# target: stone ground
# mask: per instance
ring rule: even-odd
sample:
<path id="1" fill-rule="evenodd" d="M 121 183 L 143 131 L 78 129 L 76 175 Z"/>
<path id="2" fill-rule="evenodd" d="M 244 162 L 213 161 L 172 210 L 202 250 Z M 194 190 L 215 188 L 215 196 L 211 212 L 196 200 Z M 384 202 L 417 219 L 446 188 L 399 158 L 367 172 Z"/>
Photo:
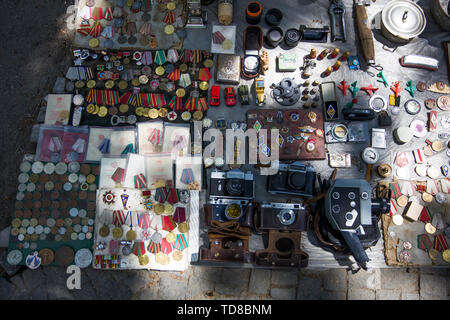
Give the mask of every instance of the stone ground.
<path id="1" fill-rule="evenodd" d="M 450 284 L 449 269 L 376 269 L 366 272 L 362 270 L 354 275 L 344 269 L 320 270 L 281 271 L 192 267 L 184 273 L 137 271 L 101 271 L 90 269 L 82 270 L 80 290 L 68 290 L 66 286 L 67 275 L 62 267 L 47 267 L 36 270 L 22 270 L 11 276 L 0 267 L 0 299 L 195 299 L 335 299 L 406 300 L 429 299 L 448 299 Z M 24 154 L 34 152 L 35 146 L 30 143 L 31 128 L 37 116 L 42 99 L 51 91 L 57 77 L 63 76 L 71 62 L 70 35 L 66 27 L 67 9 L 74 1 L 55 0 L 25 1 L 3 0 L 0 16 L 3 26 L 0 38 L 2 45 L 0 52 L 0 67 L 2 71 L 0 82 L 0 126 L 2 130 L 0 149 L 1 154 L 0 163 L 0 231 L 9 225 L 17 186 L 18 166 Z M 0 257 L 4 262 L 6 249 L 0 247 Z"/>

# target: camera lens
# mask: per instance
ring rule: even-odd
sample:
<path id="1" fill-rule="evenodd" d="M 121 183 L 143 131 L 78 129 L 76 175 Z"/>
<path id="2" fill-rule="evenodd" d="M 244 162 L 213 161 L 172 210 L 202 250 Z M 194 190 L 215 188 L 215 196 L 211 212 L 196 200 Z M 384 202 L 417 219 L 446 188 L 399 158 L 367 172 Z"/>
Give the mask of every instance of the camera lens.
<path id="1" fill-rule="evenodd" d="M 293 224 L 295 220 L 295 214 L 293 210 L 281 210 L 277 215 L 278 218 L 281 224 L 289 226 L 287 225 L 289 225 Z"/>
<path id="2" fill-rule="evenodd" d="M 238 179 L 228 179 L 226 183 L 226 191 L 231 195 L 241 195 L 243 190 L 242 189 L 242 180 Z"/>
<path id="3" fill-rule="evenodd" d="M 242 211 L 241 207 L 237 204 L 235 203 L 231 203 L 233 204 L 229 204 L 225 209 L 225 215 L 228 220 L 235 220 L 240 219 L 242 215 Z"/>
<path id="4" fill-rule="evenodd" d="M 294 189 L 300 189 L 304 188 L 305 184 L 306 176 L 304 173 L 291 173 L 288 181 L 290 186 Z"/>

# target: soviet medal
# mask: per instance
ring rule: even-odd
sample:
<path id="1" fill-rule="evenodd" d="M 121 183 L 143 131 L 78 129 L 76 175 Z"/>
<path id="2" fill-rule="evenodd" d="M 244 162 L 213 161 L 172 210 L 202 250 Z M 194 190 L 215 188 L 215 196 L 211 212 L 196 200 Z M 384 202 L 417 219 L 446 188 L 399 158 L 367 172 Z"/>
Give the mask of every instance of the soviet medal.
<path id="1" fill-rule="evenodd" d="M 175 243 L 176 239 L 176 235 L 172 232 L 169 232 L 166 236 L 167 243 L 168 242 L 172 244 Z"/>
<path id="2" fill-rule="evenodd" d="M 178 223 L 178 228 L 179 232 L 184 233 L 186 233 L 189 229 L 189 224 L 188 226 L 187 222 L 183 222 L 179 224 Z"/>
<path id="3" fill-rule="evenodd" d="M 123 232 L 122 228 L 118 227 L 115 227 L 112 232 L 112 234 L 113 238 L 118 239 L 122 237 L 123 233 Z"/>
<path id="4" fill-rule="evenodd" d="M 159 215 L 163 213 L 164 213 L 165 208 L 163 204 L 159 203 L 155 205 L 153 209 L 155 213 Z"/>
<path id="5" fill-rule="evenodd" d="M 138 258 L 139 264 L 143 266 L 147 265 L 149 262 L 149 257 L 146 255 L 140 255 Z"/>
<path id="6" fill-rule="evenodd" d="M 182 251 L 179 251 L 177 250 L 172 253 L 172 257 L 174 261 L 179 261 L 183 258 L 183 254 Z"/>

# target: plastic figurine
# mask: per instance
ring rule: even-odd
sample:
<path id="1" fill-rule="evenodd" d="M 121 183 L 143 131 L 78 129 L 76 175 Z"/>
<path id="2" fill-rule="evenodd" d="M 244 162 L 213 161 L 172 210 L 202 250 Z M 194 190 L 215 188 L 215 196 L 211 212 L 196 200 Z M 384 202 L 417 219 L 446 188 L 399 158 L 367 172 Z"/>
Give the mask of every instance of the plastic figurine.
<path id="1" fill-rule="evenodd" d="M 394 85 L 389 88 L 395 93 L 395 97 L 397 98 L 398 97 L 400 92 L 403 90 L 400 86 L 400 82 L 396 81 Z"/>
<path id="2" fill-rule="evenodd" d="M 360 89 L 361 88 L 357 87 L 357 81 L 356 81 L 354 82 L 353 82 L 349 89 L 352 94 L 352 97 L 355 98 L 357 93 Z"/>
<path id="3" fill-rule="evenodd" d="M 409 92 L 414 99 L 414 95 L 416 87 L 416 86 L 413 85 L 412 80 L 409 80 L 407 83 L 407 87 L 404 89 Z"/>
<path id="4" fill-rule="evenodd" d="M 344 80 L 340 82 L 340 86 L 339 84 L 338 87 L 342 92 L 344 96 L 347 94 L 347 90 L 348 90 L 350 86 L 347 84 L 345 80 Z"/>
<path id="5" fill-rule="evenodd" d="M 378 90 L 380 88 L 376 88 L 372 87 L 372 84 L 368 85 L 370 86 L 364 87 L 359 88 L 364 91 L 370 96 Z"/>
<path id="6" fill-rule="evenodd" d="M 386 88 L 387 86 L 388 88 L 389 84 L 384 76 L 382 71 L 380 71 L 377 75 L 378 78 L 381 78 L 376 80 L 379 81 L 377 82 L 383 83 Z"/>

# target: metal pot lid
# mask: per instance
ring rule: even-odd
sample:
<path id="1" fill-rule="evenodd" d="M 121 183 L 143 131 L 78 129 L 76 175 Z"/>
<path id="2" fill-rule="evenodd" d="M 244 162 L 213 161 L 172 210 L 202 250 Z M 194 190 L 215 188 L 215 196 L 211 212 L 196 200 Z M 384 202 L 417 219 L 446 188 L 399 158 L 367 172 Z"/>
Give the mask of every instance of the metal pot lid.
<path id="1" fill-rule="evenodd" d="M 383 8 L 381 18 L 384 25 L 388 31 L 394 35 L 409 39 L 416 37 L 422 33 L 426 26 L 426 18 L 421 7 L 415 3 L 410 1 L 396 0 L 390 2 Z"/>

